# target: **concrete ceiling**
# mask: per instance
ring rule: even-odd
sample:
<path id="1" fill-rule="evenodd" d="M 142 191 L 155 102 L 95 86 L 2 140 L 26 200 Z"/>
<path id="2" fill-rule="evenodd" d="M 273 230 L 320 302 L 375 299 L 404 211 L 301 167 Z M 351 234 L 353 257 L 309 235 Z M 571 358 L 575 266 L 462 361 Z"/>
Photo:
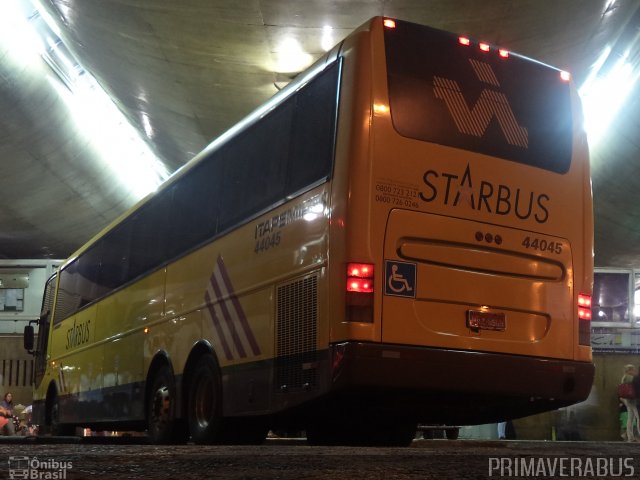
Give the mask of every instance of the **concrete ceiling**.
<path id="1" fill-rule="evenodd" d="M 288 80 L 298 67 L 282 65 L 288 54 L 285 38 L 295 38 L 310 61 L 323 54 L 325 42 L 336 43 L 373 15 L 386 15 L 474 36 L 572 72 L 578 86 L 586 79 L 590 68 L 607 46 L 621 51 L 633 45 L 630 60 L 636 69 L 639 65 L 640 1 L 632 0 L 178 0 L 41 0 L 39 17 L 28 0 L 4 0 L 0 9 L 12 4 L 35 24 L 50 15 L 61 41 L 57 47 L 71 53 L 82 68 L 97 80 L 162 163 L 148 168 L 149 175 L 157 180 L 180 167 L 212 140 L 276 92 L 276 85 Z M 64 258 L 136 201 L 140 195 L 132 190 L 131 182 L 138 186 L 146 175 L 128 170 L 132 153 L 113 149 L 113 139 L 99 140 L 87 135 L 87 127 L 100 131 L 102 118 L 78 117 L 73 111 L 83 107 L 82 100 L 70 100 L 55 71 L 55 62 L 45 54 L 35 61 L 20 53 L 25 42 L 10 35 L 0 23 L 0 63 L 0 258 Z M 636 85 L 608 133 L 591 153 L 596 225 L 596 264 L 600 266 L 640 266 L 640 89 Z M 49 46 L 49 57 L 56 52 Z"/>

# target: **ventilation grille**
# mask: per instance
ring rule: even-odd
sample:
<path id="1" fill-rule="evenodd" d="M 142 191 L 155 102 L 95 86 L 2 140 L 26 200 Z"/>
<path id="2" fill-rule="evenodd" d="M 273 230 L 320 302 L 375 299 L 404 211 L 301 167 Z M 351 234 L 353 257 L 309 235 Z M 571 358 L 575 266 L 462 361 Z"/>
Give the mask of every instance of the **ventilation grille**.
<path id="1" fill-rule="evenodd" d="M 310 388 L 316 386 L 317 368 L 317 353 L 316 348 L 318 311 L 317 306 L 317 288 L 318 278 L 316 274 L 277 288 L 277 311 L 276 380 L 275 387 L 284 391 Z"/>

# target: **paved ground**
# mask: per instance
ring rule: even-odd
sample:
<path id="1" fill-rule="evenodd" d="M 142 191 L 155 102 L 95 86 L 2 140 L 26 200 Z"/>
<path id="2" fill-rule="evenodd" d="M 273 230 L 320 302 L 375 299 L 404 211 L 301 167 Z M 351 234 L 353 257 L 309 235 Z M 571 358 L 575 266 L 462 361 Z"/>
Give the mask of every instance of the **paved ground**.
<path id="1" fill-rule="evenodd" d="M 0 478 L 15 478 L 106 479 L 319 479 L 334 478 L 340 480 L 415 479 L 562 478 L 640 478 L 640 444 L 571 442 L 476 441 L 419 440 L 408 448 L 311 447 L 303 441 L 269 441 L 260 447 L 206 446 L 186 446 L 162 447 L 140 444 L 105 442 L 35 443 L 0 442 Z"/>

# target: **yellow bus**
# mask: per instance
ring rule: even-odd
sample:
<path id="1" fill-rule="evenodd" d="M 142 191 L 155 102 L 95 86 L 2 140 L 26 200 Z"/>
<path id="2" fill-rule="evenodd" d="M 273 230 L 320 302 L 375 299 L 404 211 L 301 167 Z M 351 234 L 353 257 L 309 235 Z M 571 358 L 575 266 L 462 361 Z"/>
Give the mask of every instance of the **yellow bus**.
<path id="1" fill-rule="evenodd" d="M 213 143 L 155 192 L 104 230 L 68 260 L 48 286 L 40 322 L 34 416 L 48 432 L 69 433 L 76 427 L 147 430 L 153 442 L 261 442 L 270 428 L 303 427 L 311 443 L 408 444 L 418 423 L 479 424 L 530 415 L 585 400 L 593 379 L 590 342 L 590 298 L 592 286 L 592 210 L 588 153 L 578 97 L 566 73 L 491 45 L 401 20 L 373 18 L 334 48 L 267 103 Z M 32 331 L 26 331 L 26 346 L 33 349 Z"/>

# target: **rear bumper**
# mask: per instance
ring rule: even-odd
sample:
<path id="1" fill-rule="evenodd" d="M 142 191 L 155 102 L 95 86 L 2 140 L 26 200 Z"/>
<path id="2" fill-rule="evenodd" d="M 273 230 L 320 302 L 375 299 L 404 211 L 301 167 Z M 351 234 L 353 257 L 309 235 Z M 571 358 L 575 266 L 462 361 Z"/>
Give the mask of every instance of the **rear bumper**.
<path id="1" fill-rule="evenodd" d="M 339 395 L 356 395 L 365 392 L 382 406 L 405 408 L 422 421 L 464 424 L 482 423 L 524 416 L 584 401 L 590 393 L 595 368 L 592 363 L 481 352 L 366 343 L 346 342 L 332 346 L 333 374 L 332 391 Z"/>

